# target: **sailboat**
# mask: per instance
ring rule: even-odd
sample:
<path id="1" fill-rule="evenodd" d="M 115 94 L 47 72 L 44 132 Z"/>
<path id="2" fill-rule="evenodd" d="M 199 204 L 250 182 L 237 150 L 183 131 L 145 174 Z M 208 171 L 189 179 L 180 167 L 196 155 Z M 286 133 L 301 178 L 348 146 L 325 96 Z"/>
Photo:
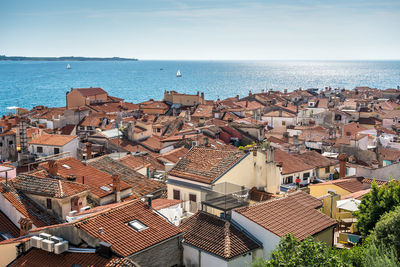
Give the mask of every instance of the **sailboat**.
<path id="1" fill-rule="evenodd" d="M 182 76 L 180 70 L 178 69 L 176 76 L 177 77 L 181 77 Z"/>
<path id="2" fill-rule="evenodd" d="M 70 63 L 69 65 L 68 63 L 66 68 L 68 69 L 71 69 Z"/>

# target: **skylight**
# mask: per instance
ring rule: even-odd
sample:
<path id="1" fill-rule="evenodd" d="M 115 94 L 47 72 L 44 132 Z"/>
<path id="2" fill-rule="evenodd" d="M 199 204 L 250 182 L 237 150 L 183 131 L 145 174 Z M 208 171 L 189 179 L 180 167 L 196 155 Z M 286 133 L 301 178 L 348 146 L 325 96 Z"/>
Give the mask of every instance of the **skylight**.
<path id="1" fill-rule="evenodd" d="M 129 226 L 135 230 L 139 232 L 148 228 L 148 227 L 141 222 L 137 220 L 133 220 L 133 221 L 128 222 L 128 226 Z"/>
<path id="2" fill-rule="evenodd" d="M 72 168 L 68 165 L 64 164 L 62 166 L 65 168 L 70 169 Z"/>
<path id="3" fill-rule="evenodd" d="M 100 187 L 103 191 L 107 191 L 108 192 L 112 190 L 106 186 L 102 186 Z"/>

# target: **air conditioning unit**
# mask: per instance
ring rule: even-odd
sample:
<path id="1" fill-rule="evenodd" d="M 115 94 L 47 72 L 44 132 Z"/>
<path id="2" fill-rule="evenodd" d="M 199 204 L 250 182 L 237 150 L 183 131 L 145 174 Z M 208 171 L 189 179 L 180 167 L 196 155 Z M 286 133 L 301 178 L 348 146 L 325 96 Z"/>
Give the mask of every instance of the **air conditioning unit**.
<path id="1" fill-rule="evenodd" d="M 65 241 L 65 240 L 55 244 L 54 247 L 54 253 L 57 254 L 61 254 L 66 251 L 68 250 L 68 241 Z"/>
<path id="2" fill-rule="evenodd" d="M 55 244 L 59 243 L 63 241 L 63 238 L 55 236 L 51 236 L 50 240 L 54 242 Z"/>
<path id="3" fill-rule="evenodd" d="M 42 249 L 49 252 L 53 252 L 54 248 L 54 241 L 48 240 L 42 240 L 41 245 L 42 245 Z"/>
<path id="4" fill-rule="evenodd" d="M 33 236 L 31 239 L 31 243 L 32 247 L 40 248 L 41 250 L 41 243 L 43 239 L 43 238 L 37 236 Z"/>
<path id="5" fill-rule="evenodd" d="M 40 233 L 39 236 L 40 237 L 47 240 L 50 240 L 50 238 L 52 235 L 45 233 Z"/>

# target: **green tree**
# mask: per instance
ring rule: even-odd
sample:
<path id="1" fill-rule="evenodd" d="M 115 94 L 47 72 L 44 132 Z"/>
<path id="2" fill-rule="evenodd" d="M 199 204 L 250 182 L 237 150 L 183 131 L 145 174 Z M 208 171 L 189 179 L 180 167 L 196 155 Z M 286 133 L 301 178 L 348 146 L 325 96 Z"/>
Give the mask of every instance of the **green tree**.
<path id="1" fill-rule="evenodd" d="M 397 255 L 400 255 L 400 206 L 397 206 L 395 209 L 383 215 L 376 225 L 372 233 L 369 238 L 379 247 L 384 247 L 391 246 L 396 251 Z"/>
<path id="2" fill-rule="evenodd" d="M 354 212 L 358 219 L 358 223 L 357 224 L 358 228 L 362 234 L 367 235 L 373 230 L 376 224 L 379 220 L 383 214 L 394 209 L 394 208 L 400 204 L 400 184 L 398 181 L 392 180 L 385 186 L 378 187 L 378 185 L 374 182 L 372 183 L 371 190 L 369 193 L 363 196 L 361 203 L 359 207 L 359 211 Z"/>
<path id="3" fill-rule="evenodd" d="M 251 265 L 255 267 L 268 266 L 289 266 L 287 267 L 304 266 L 352 266 L 344 263 L 338 252 L 334 249 L 327 247 L 325 243 L 314 241 L 311 236 L 300 242 L 291 233 L 283 238 L 281 240 L 277 248 L 272 252 L 269 260 L 257 260 Z"/>

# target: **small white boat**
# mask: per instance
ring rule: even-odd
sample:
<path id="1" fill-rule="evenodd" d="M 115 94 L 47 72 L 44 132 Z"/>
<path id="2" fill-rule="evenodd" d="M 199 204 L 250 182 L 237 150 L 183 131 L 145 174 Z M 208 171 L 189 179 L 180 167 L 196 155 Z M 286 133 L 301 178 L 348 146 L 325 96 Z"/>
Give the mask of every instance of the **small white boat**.
<path id="1" fill-rule="evenodd" d="M 177 77 L 181 77 L 182 76 L 180 70 L 178 69 L 176 76 Z"/>
<path id="2" fill-rule="evenodd" d="M 66 68 L 68 69 L 71 69 L 70 63 L 69 65 L 68 63 Z"/>

